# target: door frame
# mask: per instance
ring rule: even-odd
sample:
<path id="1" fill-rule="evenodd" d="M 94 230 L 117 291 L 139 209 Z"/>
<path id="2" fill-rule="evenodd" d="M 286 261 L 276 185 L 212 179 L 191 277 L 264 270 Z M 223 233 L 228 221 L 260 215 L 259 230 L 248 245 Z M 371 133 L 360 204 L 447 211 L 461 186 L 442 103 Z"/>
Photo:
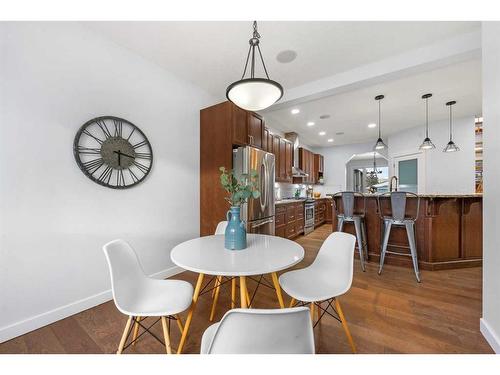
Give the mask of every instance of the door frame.
<path id="1" fill-rule="evenodd" d="M 398 162 L 413 159 L 417 159 L 417 194 L 426 194 L 425 167 L 425 153 L 421 152 L 415 153 L 404 153 L 391 156 L 392 175 L 398 177 L 398 184 L 399 182 L 399 177 Z"/>

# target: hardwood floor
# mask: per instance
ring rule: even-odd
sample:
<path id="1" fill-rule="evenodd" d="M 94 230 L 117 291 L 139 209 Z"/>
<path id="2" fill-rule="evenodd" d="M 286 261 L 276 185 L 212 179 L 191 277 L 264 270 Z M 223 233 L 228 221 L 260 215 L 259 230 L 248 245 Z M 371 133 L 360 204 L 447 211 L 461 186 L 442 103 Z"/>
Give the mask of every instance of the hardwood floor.
<path id="1" fill-rule="evenodd" d="M 481 315 L 482 269 L 478 267 L 453 270 L 433 271 L 422 271 L 422 284 L 416 283 L 412 269 L 386 265 L 381 276 L 377 275 L 377 264 L 369 262 L 365 273 L 360 270 L 359 261 L 355 261 L 355 273 L 352 287 L 348 293 L 339 298 L 359 353 L 493 353 L 479 331 L 479 319 Z M 110 301 L 7 342 L 0 345 L 0 353 L 115 353 L 127 318 L 117 310 L 112 301 Z M 325 317 L 315 329 L 316 353 L 350 353 L 350 347 L 340 324 L 332 318 Z M 208 320 L 211 301 L 209 292 L 200 298 L 185 348 L 184 353 L 198 353 L 202 334 L 210 324 Z M 323 241 L 330 232 L 330 225 L 324 225 L 306 237 L 302 236 L 296 240 L 306 249 L 305 259 L 296 268 L 301 268 L 311 263 Z M 127 349 L 124 353 L 164 353 L 164 347 L 149 335 L 144 335 L 137 344 Z M 274 291 L 261 286 L 256 296 L 255 307 L 271 308 L 278 306 Z M 215 320 L 219 320 L 229 307 L 230 284 L 226 284 L 221 291 Z M 197 276 L 189 271 L 175 277 L 195 283 Z M 179 332 L 173 324 L 171 340 L 175 349 L 179 341 Z M 161 338 L 161 324 L 157 323 L 152 330 Z M 255 283 L 249 282 L 251 292 Z M 288 295 L 285 302 L 289 302 Z"/>

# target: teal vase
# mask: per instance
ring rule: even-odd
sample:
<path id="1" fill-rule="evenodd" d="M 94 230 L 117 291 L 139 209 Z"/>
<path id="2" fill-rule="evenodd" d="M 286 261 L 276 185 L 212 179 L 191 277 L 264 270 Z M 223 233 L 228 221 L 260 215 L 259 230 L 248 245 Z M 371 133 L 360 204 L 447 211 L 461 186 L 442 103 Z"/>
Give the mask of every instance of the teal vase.
<path id="1" fill-rule="evenodd" d="M 241 250 L 247 248 L 246 235 L 245 222 L 241 221 L 240 216 L 240 207 L 232 206 L 230 210 L 226 213 L 228 224 L 225 231 L 225 248 L 231 250 Z"/>

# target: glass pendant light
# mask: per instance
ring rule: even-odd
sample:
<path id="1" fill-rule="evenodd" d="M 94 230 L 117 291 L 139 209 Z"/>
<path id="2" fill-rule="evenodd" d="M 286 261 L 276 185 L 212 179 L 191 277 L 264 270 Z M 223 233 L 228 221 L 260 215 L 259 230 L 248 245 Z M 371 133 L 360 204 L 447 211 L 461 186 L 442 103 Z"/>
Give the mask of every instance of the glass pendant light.
<path id="1" fill-rule="evenodd" d="M 453 142 L 452 137 L 452 106 L 457 103 L 455 102 L 457 101 L 451 101 L 446 103 L 447 106 L 449 106 L 449 128 L 450 134 L 449 141 L 446 146 L 443 150 L 443 152 L 456 152 L 460 150 L 458 146 Z"/>
<path id="2" fill-rule="evenodd" d="M 425 150 L 434 149 L 436 145 L 434 145 L 429 137 L 429 125 L 428 104 L 428 99 L 433 96 L 431 95 L 433 94 L 429 93 L 422 96 L 422 99 L 425 99 L 426 113 L 426 129 L 425 138 L 419 148 L 421 150 Z"/>
<path id="3" fill-rule="evenodd" d="M 379 150 L 387 148 L 387 146 L 383 141 L 381 137 L 381 100 L 384 99 L 384 95 L 379 95 L 374 98 L 378 101 L 378 138 L 373 148 L 375 150 Z"/>
<path id="4" fill-rule="evenodd" d="M 283 88 L 279 83 L 270 79 L 263 59 L 259 44 L 260 35 L 257 29 L 257 22 L 253 21 L 253 36 L 249 41 L 250 45 L 244 69 L 241 79 L 229 85 L 226 90 L 226 97 L 237 106 L 243 109 L 251 111 L 258 111 L 267 108 L 283 97 Z M 263 69 L 267 78 L 255 78 L 255 56 L 256 48 L 262 64 Z M 247 69 L 250 59 L 250 77 L 244 79 Z"/>

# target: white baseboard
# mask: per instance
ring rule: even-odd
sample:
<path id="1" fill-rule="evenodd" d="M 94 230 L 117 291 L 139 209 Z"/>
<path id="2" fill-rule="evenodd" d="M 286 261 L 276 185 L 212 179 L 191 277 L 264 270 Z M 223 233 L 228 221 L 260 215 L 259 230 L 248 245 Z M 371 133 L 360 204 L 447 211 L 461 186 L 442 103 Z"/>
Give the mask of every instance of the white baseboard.
<path id="1" fill-rule="evenodd" d="M 108 301 L 112 299 L 112 293 L 110 289 L 88 297 L 54 309 L 9 325 L 0 328 L 0 343 L 4 342 L 57 321 L 98 305 Z M 162 279 L 176 275 L 184 270 L 176 266 L 152 274 L 151 277 Z"/>
<path id="2" fill-rule="evenodd" d="M 485 338 L 488 343 L 492 348 L 496 354 L 500 354 L 500 338 L 484 318 L 480 318 L 480 330 L 482 334 Z"/>

